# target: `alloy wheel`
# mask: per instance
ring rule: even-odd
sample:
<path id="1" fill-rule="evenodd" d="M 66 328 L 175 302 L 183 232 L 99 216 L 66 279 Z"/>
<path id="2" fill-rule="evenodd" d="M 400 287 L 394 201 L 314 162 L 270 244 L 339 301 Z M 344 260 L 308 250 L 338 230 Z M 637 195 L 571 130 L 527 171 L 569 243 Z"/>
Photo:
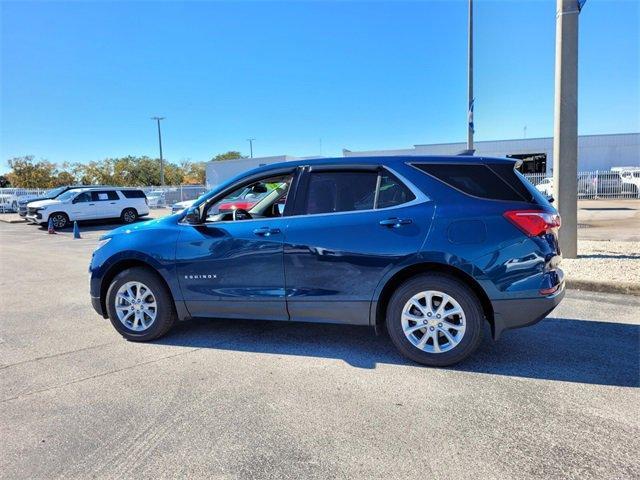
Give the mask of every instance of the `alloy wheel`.
<path id="1" fill-rule="evenodd" d="M 61 214 L 58 214 L 53 216 L 52 221 L 54 227 L 57 228 L 62 228 L 66 226 L 67 220 L 65 216 Z"/>
<path id="2" fill-rule="evenodd" d="M 126 210 L 123 215 L 123 218 L 126 223 L 132 223 L 136 218 L 136 214 L 131 210 Z"/>
<path id="3" fill-rule="evenodd" d="M 430 290 L 418 293 L 408 300 L 403 309 L 401 319 L 402 329 L 407 339 L 417 348 L 429 353 L 443 353 L 451 350 L 459 344 L 465 334 L 466 324 L 464 311 L 458 302 L 452 297 L 442 292 Z"/>
<path id="4" fill-rule="evenodd" d="M 132 281 L 124 284 L 118 289 L 115 299 L 115 308 L 119 321 L 128 329 L 138 332 L 144 331 L 151 327 L 155 320 L 157 315 L 157 306 L 156 299 L 151 289 L 141 282 Z"/>

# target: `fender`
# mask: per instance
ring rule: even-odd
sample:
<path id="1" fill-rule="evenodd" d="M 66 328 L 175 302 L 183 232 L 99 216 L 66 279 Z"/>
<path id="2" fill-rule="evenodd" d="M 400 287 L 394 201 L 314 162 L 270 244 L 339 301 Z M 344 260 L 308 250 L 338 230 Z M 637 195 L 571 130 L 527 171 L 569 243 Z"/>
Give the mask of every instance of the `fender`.
<path id="1" fill-rule="evenodd" d="M 369 321 L 370 325 L 376 326 L 378 313 L 378 307 L 383 291 L 388 284 L 395 276 L 401 272 L 414 267 L 423 267 L 427 269 L 440 266 L 435 270 L 456 270 L 475 280 L 480 287 L 487 300 L 490 298 L 489 293 L 495 288 L 492 284 L 491 280 L 480 269 L 467 259 L 459 257 L 449 253 L 434 251 L 424 251 L 409 257 L 388 271 L 379 282 L 375 290 L 370 304 Z"/>
<path id="2" fill-rule="evenodd" d="M 105 303 L 104 293 L 106 289 L 103 288 L 105 280 L 110 280 L 113 276 L 113 269 L 124 263 L 130 262 L 141 263 L 147 265 L 160 275 L 167 285 L 173 298 L 179 320 L 185 320 L 191 317 L 182 298 L 182 293 L 176 275 L 177 267 L 174 260 L 174 256 L 171 258 L 157 259 L 152 256 L 139 251 L 131 250 L 127 250 L 118 253 L 110 257 L 103 263 L 93 270 L 94 278 L 98 280 L 99 285 L 92 285 L 92 292 L 97 292 L 100 297 L 101 303 Z"/>

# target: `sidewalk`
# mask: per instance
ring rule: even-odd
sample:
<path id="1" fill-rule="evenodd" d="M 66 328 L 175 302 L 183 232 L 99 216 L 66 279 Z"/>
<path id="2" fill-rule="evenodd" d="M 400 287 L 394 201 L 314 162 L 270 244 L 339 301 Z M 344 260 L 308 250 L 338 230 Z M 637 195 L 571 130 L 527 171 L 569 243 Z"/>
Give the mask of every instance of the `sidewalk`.
<path id="1" fill-rule="evenodd" d="M 578 240 L 578 259 L 563 259 L 560 267 L 564 270 L 568 289 L 571 288 L 603 292 L 640 295 L 640 242 Z"/>

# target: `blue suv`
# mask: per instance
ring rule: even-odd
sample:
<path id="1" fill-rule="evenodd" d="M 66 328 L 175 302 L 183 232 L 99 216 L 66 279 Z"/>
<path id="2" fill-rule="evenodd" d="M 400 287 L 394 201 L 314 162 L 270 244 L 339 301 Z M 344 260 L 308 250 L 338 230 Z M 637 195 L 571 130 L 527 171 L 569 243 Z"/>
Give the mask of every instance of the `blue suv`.
<path id="1" fill-rule="evenodd" d="M 505 330 L 530 325 L 544 318 L 564 297 L 564 285 L 557 236 L 561 220 L 553 207 L 516 169 L 513 160 L 475 157 L 422 157 L 413 156 L 322 159 L 279 163 L 255 169 L 215 188 L 182 213 L 117 229 L 103 236 L 90 264 L 92 304 L 97 312 L 109 320 L 120 334 L 132 341 L 149 341 L 166 334 L 176 321 L 197 317 L 339 323 L 370 326 L 387 332 L 401 353 L 414 361 L 431 366 L 447 366 L 467 358 L 479 345 L 486 320 L 495 339 Z"/>

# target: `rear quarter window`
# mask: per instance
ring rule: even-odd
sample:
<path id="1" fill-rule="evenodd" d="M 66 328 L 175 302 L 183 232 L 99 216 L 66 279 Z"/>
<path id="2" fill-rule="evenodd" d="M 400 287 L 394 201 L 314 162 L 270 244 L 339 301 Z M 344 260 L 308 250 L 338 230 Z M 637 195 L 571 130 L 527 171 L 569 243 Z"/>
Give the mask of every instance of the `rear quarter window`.
<path id="1" fill-rule="evenodd" d="M 124 197 L 129 199 L 136 198 L 146 198 L 146 197 L 145 193 L 141 190 L 122 190 L 121 192 L 124 196 Z"/>
<path id="2" fill-rule="evenodd" d="M 516 174 L 511 164 L 507 165 L 488 166 L 484 164 L 414 164 L 415 167 L 436 178 L 446 184 L 466 194 L 482 198 L 495 200 L 529 202 L 533 200 L 531 193 Z"/>

